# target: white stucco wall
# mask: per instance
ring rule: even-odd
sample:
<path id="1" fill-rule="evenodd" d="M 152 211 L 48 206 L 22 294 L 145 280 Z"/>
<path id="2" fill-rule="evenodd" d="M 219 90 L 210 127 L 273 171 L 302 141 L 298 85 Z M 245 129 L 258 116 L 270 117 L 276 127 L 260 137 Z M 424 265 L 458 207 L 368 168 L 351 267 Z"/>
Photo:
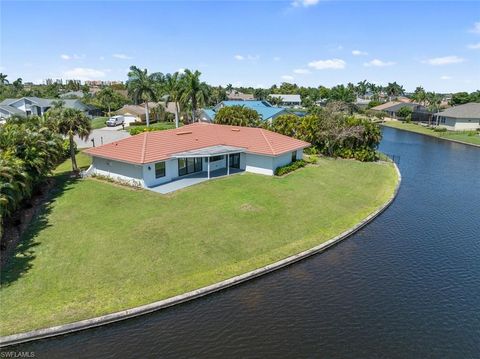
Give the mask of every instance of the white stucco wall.
<path id="1" fill-rule="evenodd" d="M 245 157 L 246 164 L 245 169 L 248 172 L 256 173 L 260 174 L 269 175 L 273 175 L 273 162 L 274 158 L 269 156 L 265 156 L 247 153 Z"/>
<path id="2" fill-rule="evenodd" d="M 136 165 L 128 163 L 117 161 L 109 160 L 97 157 L 93 157 L 92 162 L 93 169 L 91 170 L 93 174 L 109 177 L 116 180 L 127 181 L 132 183 L 138 183 L 143 186 L 144 185 L 143 176 L 142 178 L 143 170 L 142 165 Z"/>
<path id="3" fill-rule="evenodd" d="M 475 119 L 455 118 L 445 117 L 445 119 L 443 123 L 442 119 L 439 124 L 440 127 L 443 127 L 453 131 L 461 131 L 474 130 L 478 128 L 480 128 L 480 119 Z"/>
<path id="4" fill-rule="evenodd" d="M 155 163 L 147 164 L 143 165 L 143 175 L 144 183 L 145 187 L 150 187 L 164 183 L 168 182 L 177 177 L 178 177 L 178 159 L 172 159 L 165 161 L 165 177 L 155 178 Z"/>

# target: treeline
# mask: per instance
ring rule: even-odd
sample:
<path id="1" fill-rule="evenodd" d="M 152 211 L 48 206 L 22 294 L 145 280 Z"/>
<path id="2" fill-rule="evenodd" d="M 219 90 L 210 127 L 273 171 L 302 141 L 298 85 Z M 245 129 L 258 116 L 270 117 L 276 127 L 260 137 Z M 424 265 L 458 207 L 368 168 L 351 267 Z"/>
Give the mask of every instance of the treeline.
<path id="1" fill-rule="evenodd" d="M 373 161 L 378 160 L 377 149 L 381 139 L 381 133 L 379 125 L 367 119 L 352 116 L 346 111 L 343 103 L 331 102 L 326 106 L 317 108 L 302 117 L 292 114 L 284 114 L 273 119 L 271 123 L 261 120 L 257 112 L 242 106 L 235 106 L 225 107 L 219 110 L 215 117 L 215 123 L 251 127 L 262 127 L 278 133 L 306 141 L 312 144 L 311 151 L 332 157 L 353 158 L 362 161 Z"/>
<path id="2" fill-rule="evenodd" d="M 78 170 L 75 160 L 75 153 L 76 147 L 72 137 L 76 135 L 86 139 L 91 131 L 91 122 L 82 112 L 74 109 L 65 109 L 60 107 L 50 110 L 45 117 L 32 116 L 24 118 L 14 116 L 8 119 L 4 125 L 0 126 L 0 238 L 2 237 L 4 220 L 29 201 L 31 197 L 37 193 L 47 177 L 58 164 L 70 156 L 72 160 L 72 170 Z"/>

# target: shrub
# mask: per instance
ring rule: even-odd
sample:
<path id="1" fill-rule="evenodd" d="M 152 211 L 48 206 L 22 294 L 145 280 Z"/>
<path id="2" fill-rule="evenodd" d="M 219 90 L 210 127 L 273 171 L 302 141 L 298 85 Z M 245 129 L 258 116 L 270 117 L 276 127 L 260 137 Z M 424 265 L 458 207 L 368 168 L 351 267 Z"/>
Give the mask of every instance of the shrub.
<path id="1" fill-rule="evenodd" d="M 296 170 L 300 168 L 304 167 L 308 164 L 307 161 L 303 160 L 297 160 L 287 165 L 276 168 L 274 174 L 277 176 L 281 176 Z"/>
<path id="2" fill-rule="evenodd" d="M 448 130 L 444 127 L 437 127 L 433 129 L 435 132 L 445 132 Z"/>

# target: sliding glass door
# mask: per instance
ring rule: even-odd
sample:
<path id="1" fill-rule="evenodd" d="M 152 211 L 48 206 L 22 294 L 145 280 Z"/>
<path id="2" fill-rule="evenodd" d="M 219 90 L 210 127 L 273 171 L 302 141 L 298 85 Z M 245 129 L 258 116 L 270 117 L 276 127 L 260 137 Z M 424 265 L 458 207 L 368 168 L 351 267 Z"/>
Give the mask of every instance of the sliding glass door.
<path id="1" fill-rule="evenodd" d="M 179 176 L 183 176 L 189 174 L 202 171 L 202 160 L 201 156 L 196 158 L 179 158 L 178 161 L 178 170 Z"/>

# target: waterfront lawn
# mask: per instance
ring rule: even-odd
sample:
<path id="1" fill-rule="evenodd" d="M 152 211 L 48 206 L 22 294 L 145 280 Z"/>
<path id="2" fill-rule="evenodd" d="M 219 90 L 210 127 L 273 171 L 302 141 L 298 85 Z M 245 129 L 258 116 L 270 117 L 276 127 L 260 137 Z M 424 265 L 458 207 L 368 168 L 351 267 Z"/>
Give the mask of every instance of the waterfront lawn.
<path id="1" fill-rule="evenodd" d="M 145 190 L 132 189 L 95 179 L 75 180 L 68 175 L 69 161 L 61 166 L 56 174 L 58 187 L 51 201 L 27 232 L 14 258 L 2 274 L 0 335 L 6 335 L 75 321 L 118 311 L 174 296 L 260 267 L 317 245 L 345 231 L 382 205 L 393 193 L 397 178 L 393 165 L 385 162 L 365 163 L 349 160 L 320 159 L 317 165 L 300 169 L 282 178 L 246 173 L 205 182 L 166 196 Z M 88 158 L 79 153 L 82 166 L 88 166 Z"/>
<path id="2" fill-rule="evenodd" d="M 433 129 L 412 123 L 405 123 L 398 121 L 388 121 L 383 123 L 385 126 L 423 134 L 431 136 L 436 137 L 464 142 L 473 144 L 480 145 L 480 135 L 474 131 L 455 131 L 437 132 L 433 131 Z"/>

